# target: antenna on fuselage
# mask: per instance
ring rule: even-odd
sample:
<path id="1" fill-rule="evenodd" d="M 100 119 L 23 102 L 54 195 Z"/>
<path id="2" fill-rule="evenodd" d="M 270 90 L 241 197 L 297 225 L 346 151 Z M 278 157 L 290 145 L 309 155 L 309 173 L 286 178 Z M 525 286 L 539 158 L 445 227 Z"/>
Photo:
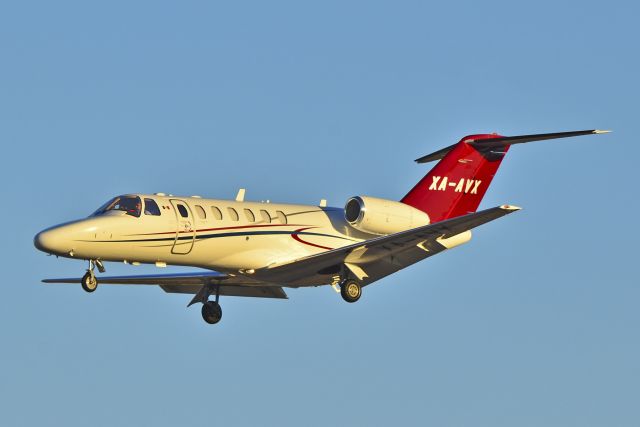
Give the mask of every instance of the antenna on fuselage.
<path id="1" fill-rule="evenodd" d="M 244 188 L 240 188 L 238 192 L 236 197 L 235 200 L 239 202 L 243 202 L 244 200 L 246 190 Z"/>

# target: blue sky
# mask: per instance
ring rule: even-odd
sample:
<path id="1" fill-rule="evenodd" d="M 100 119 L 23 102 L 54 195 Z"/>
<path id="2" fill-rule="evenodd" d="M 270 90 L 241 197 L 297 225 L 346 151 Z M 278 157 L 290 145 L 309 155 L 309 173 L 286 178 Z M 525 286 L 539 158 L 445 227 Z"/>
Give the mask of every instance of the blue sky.
<path id="1" fill-rule="evenodd" d="M 640 422 L 637 250 L 637 128 L 640 64 L 638 53 L 637 6 L 631 2 L 319 2 L 24 2 L 0 4 L 0 137 L 5 153 L 0 175 L 4 197 L 3 296 L 0 302 L 0 424 L 7 425 L 238 425 L 637 426 Z M 247 187 L 247 199 L 341 205 L 358 193 L 399 200 L 429 168 L 411 160 L 455 142 L 465 134 L 494 131 L 509 135 L 595 128 L 614 129 L 614 134 L 518 146 L 510 151 L 483 203 L 484 208 L 505 202 L 523 206 L 524 210 L 478 229 L 472 243 L 406 269 L 367 288 L 359 304 L 346 304 L 329 288 L 292 290 L 288 302 L 224 298 L 225 318 L 216 328 L 204 324 L 197 308 L 185 309 L 189 298 L 150 288 L 103 287 L 90 296 L 74 285 L 40 285 L 43 277 L 82 275 L 84 263 L 45 256 L 32 247 L 33 234 L 47 226 L 85 216 L 114 194 L 163 191 L 231 199 L 239 187 Z M 107 265 L 110 274 L 155 273 L 155 268 Z"/>

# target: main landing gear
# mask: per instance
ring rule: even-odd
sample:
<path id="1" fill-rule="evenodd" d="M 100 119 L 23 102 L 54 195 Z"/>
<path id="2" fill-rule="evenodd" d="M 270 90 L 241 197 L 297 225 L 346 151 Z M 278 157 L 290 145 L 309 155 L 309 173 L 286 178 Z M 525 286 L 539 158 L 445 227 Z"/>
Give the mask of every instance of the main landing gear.
<path id="1" fill-rule="evenodd" d="M 348 279 L 343 281 L 340 285 L 340 292 L 342 297 L 346 302 L 353 303 L 359 300 L 362 294 L 362 289 L 360 284 L 356 280 Z"/>
<path id="2" fill-rule="evenodd" d="M 222 310 L 219 303 L 220 291 L 220 284 L 210 284 L 208 285 L 204 285 L 200 290 L 193 298 L 188 305 L 188 307 L 198 302 L 203 303 L 201 313 L 204 321 L 210 324 L 216 324 L 222 319 Z M 215 300 L 211 301 L 208 300 L 209 296 L 213 294 L 215 295 Z"/>
<path id="3" fill-rule="evenodd" d="M 220 304 L 216 301 L 207 301 L 203 303 L 201 312 L 204 320 L 206 322 L 209 324 L 216 324 L 221 320 L 222 316 L 222 310 Z"/>
<path id="4" fill-rule="evenodd" d="M 94 272 L 95 267 L 98 267 L 98 270 L 102 273 L 106 272 L 103 263 L 99 260 L 89 260 L 89 267 L 87 271 L 81 280 L 81 285 L 84 290 L 89 293 L 93 292 L 97 289 L 98 283 L 97 279 Z"/>

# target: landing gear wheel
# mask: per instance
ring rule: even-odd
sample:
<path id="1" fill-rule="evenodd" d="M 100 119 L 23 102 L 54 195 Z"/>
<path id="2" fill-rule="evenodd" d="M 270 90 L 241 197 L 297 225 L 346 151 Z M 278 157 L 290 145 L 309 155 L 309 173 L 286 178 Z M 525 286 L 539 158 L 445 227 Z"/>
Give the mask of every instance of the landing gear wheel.
<path id="1" fill-rule="evenodd" d="M 359 283 L 353 280 L 346 280 L 341 286 L 341 295 L 343 299 L 347 302 L 352 303 L 358 301 L 362 293 L 362 289 Z"/>
<path id="2" fill-rule="evenodd" d="M 87 271 L 81 280 L 81 285 L 83 289 L 84 290 L 89 293 L 93 292 L 97 289 L 98 283 L 97 279 L 94 274 L 90 273 L 92 272 Z"/>
<path id="3" fill-rule="evenodd" d="M 203 303 L 202 310 L 202 316 L 205 321 L 210 324 L 214 324 L 218 323 L 221 319 L 222 315 L 222 311 L 221 307 L 217 302 L 213 301 L 208 301 Z"/>

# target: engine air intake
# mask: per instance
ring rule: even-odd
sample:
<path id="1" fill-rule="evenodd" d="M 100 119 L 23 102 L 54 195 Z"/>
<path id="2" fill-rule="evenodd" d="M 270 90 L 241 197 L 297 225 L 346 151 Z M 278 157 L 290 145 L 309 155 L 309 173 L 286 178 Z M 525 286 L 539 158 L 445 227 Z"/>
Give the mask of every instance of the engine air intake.
<path id="1" fill-rule="evenodd" d="M 348 222 L 353 224 L 357 222 L 363 212 L 362 199 L 355 197 L 348 200 L 345 209 L 345 217 Z"/>

